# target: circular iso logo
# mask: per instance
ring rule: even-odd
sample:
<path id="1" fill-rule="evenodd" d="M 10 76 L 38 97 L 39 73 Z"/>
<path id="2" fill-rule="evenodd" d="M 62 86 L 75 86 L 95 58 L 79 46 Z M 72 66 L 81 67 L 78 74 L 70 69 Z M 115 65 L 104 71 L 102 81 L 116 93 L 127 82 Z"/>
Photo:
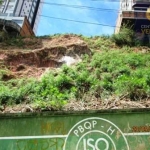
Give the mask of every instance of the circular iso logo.
<path id="1" fill-rule="evenodd" d="M 91 117 L 93 118 L 88 118 L 83 120 L 79 122 L 75 125 L 72 128 L 69 132 L 64 145 L 63 150 L 129 150 L 129 147 L 126 139 L 121 130 L 114 124 L 108 120 L 101 118 L 95 117 Z"/>

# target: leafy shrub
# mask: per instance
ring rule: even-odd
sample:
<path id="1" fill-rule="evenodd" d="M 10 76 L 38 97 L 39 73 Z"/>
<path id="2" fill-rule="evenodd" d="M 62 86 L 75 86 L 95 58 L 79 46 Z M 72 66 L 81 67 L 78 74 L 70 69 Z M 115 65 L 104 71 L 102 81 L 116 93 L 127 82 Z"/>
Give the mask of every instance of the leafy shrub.
<path id="1" fill-rule="evenodd" d="M 120 46 L 127 45 L 131 46 L 135 45 L 134 34 L 133 30 L 130 28 L 126 28 L 128 27 L 124 26 L 119 30 L 121 31 L 117 34 L 113 34 L 111 38 L 113 42 L 114 42 L 118 45 Z"/>

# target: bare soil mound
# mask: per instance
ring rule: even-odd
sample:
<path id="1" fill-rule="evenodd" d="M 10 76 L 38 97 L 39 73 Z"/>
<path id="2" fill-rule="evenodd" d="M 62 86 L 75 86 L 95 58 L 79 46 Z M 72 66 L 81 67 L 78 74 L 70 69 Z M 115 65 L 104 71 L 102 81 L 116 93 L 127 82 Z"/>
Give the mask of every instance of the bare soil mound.
<path id="1" fill-rule="evenodd" d="M 5 46 L 4 48 L 0 50 L 0 68 L 7 68 L 10 72 L 9 71 L 9 76 L 6 77 L 6 75 L 4 76 L 4 80 L 8 80 L 14 77 L 23 76 L 30 76 L 38 77 L 48 68 L 57 68 L 61 66 L 61 65 L 66 62 L 60 60 L 64 56 L 70 56 L 74 58 L 75 59 L 83 54 L 90 54 L 90 51 L 88 47 L 85 42 L 80 39 L 79 37 L 75 36 L 68 35 L 64 35 L 56 38 L 36 39 L 38 40 L 27 38 L 23 39 L 24 46 L 24 49 L 20 47 L 16 47 L 16 49 L 12 48 L 12 46 L 8 47 L 4 50 Z"/>

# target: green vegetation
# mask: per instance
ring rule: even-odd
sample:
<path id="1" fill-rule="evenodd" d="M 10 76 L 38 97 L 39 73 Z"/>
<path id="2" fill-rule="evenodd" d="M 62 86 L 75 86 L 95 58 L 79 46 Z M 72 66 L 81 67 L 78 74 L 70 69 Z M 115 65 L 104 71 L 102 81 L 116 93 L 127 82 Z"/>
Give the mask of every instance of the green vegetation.
<path id="1" fill-rule="evenodd" d="M 126 25 L 125 25 L 119 30 L 121 31 L 117 34 L 112 35 L 111 40 L 112 38 L 112 41 L 116 43 L 118 46 L 122 46 L 126 45 L 131 46 L 146 46 L 150 47 L 150 45 L 149 40 L 143 39 L 145 40 L 139 40 L 139 39 L 135 37 L 135 34 L 133 30 L 132 31 L 132 26 Z"/>
<path id="2" fill-rule="evenodd" d="M 14 48 L 19 48 L 23 50 L 24 49 L 34 49 L 31 47 L 35 47 L 36 44 L 38 48 L 39 46 L 40 48 L 41 40 L 36 37 L 32 36 L 34 37 L 22 37 L 19 35 L 14 35 L 12 32 L 11 34 L 6 32 L 2 30 L 1 32 L 0 30 L 0 48 L 5 49 L 9 49 L 9 47 Z"/>
<path id="3" fill-rule="evenodd" d="M 62 66 L 61 70 L 57 71 L 51 71 L 44 75 L 40 80 L 32 79 L 13 79 L 6 81 L 8 82 L 2 80 L 2 76 L 6 73 L 7 70 L 1 70 L 0 77 L 1 78 L 0 85 L 0 106 L 5 104 L 9 105 L 22 103 L 26 103 L 33 104 L 37 107 L 43 108 L 50 107 L 53 109 L 60 109 L 67 103 L 72 99 L 86 101 L 86 97 L 91 97 L 103 101 L 103 100 L 112 96 L 118 97 L 122 97 L 128 98 L 135 101 L 136 100 L 144 99 L 150 96 L 150 53 L 148 52 L 143 53 L 140 49 L 149 49 L 146 47 L 130 47 L 135 45 L 130 37 L 132 35 L 125 35 L 121 33 L 118 35 L 114 35 L 111 37 L 104 36 L 87 38 L 88 37 L 81 37 L 89 46 L 92 51 L 92 56 L 84 55 L 82 58 L 83 61 L 75 66 L 69 67 L 65 65 Z M 138 51 L 133 51 L 138 48 Z"/>
<path id="4" fill-rule="evenodd" d="M 127 27 L 123 26 L 118 34 L 116 34 L 112 35 L 112 41 L 114 41 L 117 45 L 122 46 L 126 45 L 131 46 L 133 46 L 137 44 L 136 40 L 134 38 L 134 32 L 129 28 L 125 28 Z"/>

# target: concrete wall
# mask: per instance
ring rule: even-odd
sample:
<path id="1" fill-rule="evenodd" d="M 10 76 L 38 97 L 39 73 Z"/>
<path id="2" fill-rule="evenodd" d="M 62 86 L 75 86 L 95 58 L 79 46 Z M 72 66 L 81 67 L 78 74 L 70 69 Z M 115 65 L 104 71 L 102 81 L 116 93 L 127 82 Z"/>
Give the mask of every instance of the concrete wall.
<path id="1" fill-rule="evenodd" d="M 45 113 L 41 113 L 39 112 L 35 113 L 4 114 L 0 113 L 0 140 L 1 150 L 150 150 L 150 109 L 142 109 L 136 110 L 130 109 L 132 110 L 107 110 L 95 111 L 73 112 L 61 112 L 53 111 Z"/>
<path id="2" fill-rule="evenodd" d="M 0 16 L 1 19 L 10 20 L 16 22 L 21 28 L 22 26 L 24 21 L 24 17 L 16 17 L 6 16 L 8 17 L 4 16 Z"/>

